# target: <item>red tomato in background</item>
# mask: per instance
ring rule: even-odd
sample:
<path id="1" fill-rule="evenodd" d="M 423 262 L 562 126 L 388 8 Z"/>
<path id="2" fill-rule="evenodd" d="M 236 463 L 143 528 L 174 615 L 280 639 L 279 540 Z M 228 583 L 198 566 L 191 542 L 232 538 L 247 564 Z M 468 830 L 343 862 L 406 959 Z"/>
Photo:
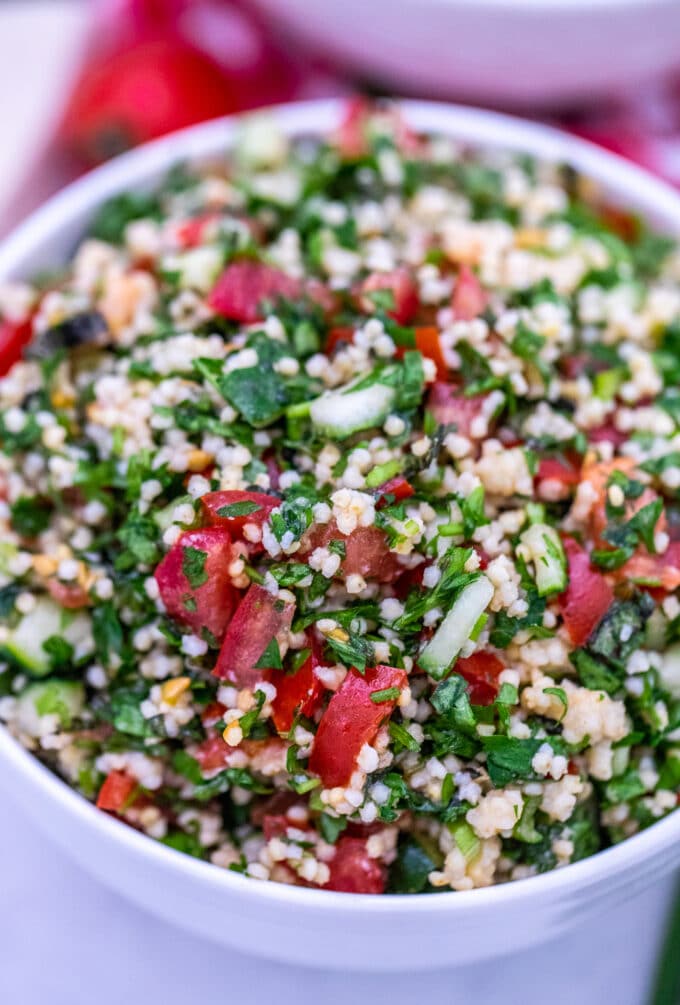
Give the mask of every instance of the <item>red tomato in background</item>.
<path id="1" fill-rule="evenodd" d="M 281 637 L 290 629 L 296 604 L 279 600 L 258 584 L 253 583 L 241 601 L 230 623 L 222 644 L 214 674 L 221 679 L 227 679 L 241 687 L 249 687 L 261 680 L 268 671 L 267 667 L 256 667 L 271 641 Z"/>
<path id="2" fill-rule="evenodd" d="M 190 627 L 199 635 L 205 627 L 218 641 L 222 639 L 236 604 L 237 593 L 232 584 L 228 569 L 233 557 L 231 535 L 223 528 L 214 527 L 197 530 L 186 531 L 170 549 L 157 568 L 154 574 L 159 587 L 160 595 L 170 616 Z M 186 549 L 194 549 L 205 554 L 203 573 L 196 578 L 203 580 L 199 585 L 194 578 L 194 586 L 187 577 L 191 553 L 187 553 Z"/>
<path id="3" fill-rule="evenodd" d="M 502 661 L 494 653 L 481 651 L 466 658 L 458 659 L 454 667 L 454 672 L 464 678 L 469 684 L 469 699 L 472 704 L 488 706 L 495 701 L 499 690 L 498 677 L 504 668 Z"/>
<path id="4" fill-rule="evenodd" d="M 557 599 L 565 626 L 574 646 L 582 646 L 587 640 L 609 609 L 614 599 L 613 590 L 603 575 L 591 567 L 588 552 L 572 537 L 564 537 L 563 542 L 568 561 L 569 582 L 567 588 Z"/>
<path id="5" fill-rule="evenodd" d="M 309 771 L 320 775 L 325 788 L 347 785 L 357 765 L 357 760 L 364 744 L 373 741 L 382 722 L 391 715 L 396 705 L 397 698 L 375 703 L 371 698 L 371 693 L 395 687 L 401 691 L 408 685 L 405 670 L 382 665 L 367 669 L 362 676 L 355 668 L 350 669 L 341 686 L 331 699 L 317 730 L 309 761 Z"/>
<path id="6" fill-rule="evenodd" d="M 61 127 L 62 137 L 87 163 L 96 163 L 139 144 L 201 121 L 232 112 L 241 107 L 238 95 L 233 93 L 220 68 L 210 57 L 174 36 L 141 41 L 129 49 L 115 52 L 90 63 L 82 73 L 66 109 Z"/>
<path id="7" fill-rule="evenodd" d="M 302 78 L 295 58 L 273 43 L 258 14 L 244 5 L 226 4 L 216 0 L 121 0 L 117 4 L 99 5 L 88 47 L 88 60 L 78 75 L 60 127 L 60 139 L 64 145 L 90 165 L 127 148 L 207 119 L 292 98 Z"/>

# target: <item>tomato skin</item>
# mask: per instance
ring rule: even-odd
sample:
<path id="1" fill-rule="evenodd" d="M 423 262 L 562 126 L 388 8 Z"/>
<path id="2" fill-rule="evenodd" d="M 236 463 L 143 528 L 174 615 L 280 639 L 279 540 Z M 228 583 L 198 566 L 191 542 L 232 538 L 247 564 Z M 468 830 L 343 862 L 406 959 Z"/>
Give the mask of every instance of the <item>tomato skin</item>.
<path id="1" fill-rule="evenodd" d="M 245 259 L 231 262 L 221 273 L 208 297 L 208 305 L 218 314 L 228 319 L 243 323 L 250 324 L 262 320 L 264 316 L 260 308 L 264 301 L 275 300 L 279 297 L 292 298 L 300 294 L 302 284 L 279 269 L 261 262 Z"/>
<path id="2" fill-rule="evenodd" d="M 159 587 L 161 597 L 170 616 L 190 627 L 198 634 L 205 628 L 218 640 L 222 639 L 236 604 L 237 593 L 233 585 L 228 571 L 233 555 L 231 535 L 222 527 L 210 527 L 202 529 L 185 531 L 170 549 L 155 571 L 154 575 Z M 183 570 L 186 548 L 194 548 L 207 554 L 204 567 L 207 580 L 199 587 L 192 587 Z M 188 610 L 186 604 L 188 598 L 195 610 Z"/>
<path id="3" fill-rule="evenodd" d="M 221 735 L 215 734 L 202 741 L 195 749 L 193 755 L 199 764 L 203 773 L 208 773 L 225 768 L 228 764 L 230 755 L 234 748 L 229 747 Z"/>
<path id="4" fill-rule="evenodd" d="M 32 322 L 30 318 L 19 322 L 15 322 L 8 320 L 0 320 L 0 376 L 6 374 L 11 367 L 21 358 L 23 348 L 30 340 L 32 336 Z"/>
<path id="5" fill-rule="evenodd" d="M 572 465 L 568 459 L 562 460 L 558 458 L 542 458 L 539 463 L 536 479 L 539 482 L 545 480 L 553 480 L 558 481 L 567 486 L 577 485 L 580 481 L 580 472 L 579 468 Z"/>
<path id="6" fill-rule="evenodd" d="M 567 588 L 557 599 L 566 629 L 574 646 L 582 646 L 587 640 L 612 605 L 614 598 L 613 590 L 604 576 L 592 568 L 587 551 L 572 537 L 563 537 L 563 543 L 568 561 L 569 580 Z"/>
<path id="7" fill-rule="evenodd" d="M 479 651 L 464 659 L 458 659 L 454 666 L 454 672 L 463 677 L 469 684 L 469 699 L 472 704 L 487 706 L 493 704 L 499 692 L 498 676 L 505 667 L 501 660 L 492 652 Z"/>
<path id="8" fill-rule="evenodd" d="M 456 320 L 473 320 L 483 312 L 487 305 L 487 297 L 478 278 L 469 266 L 463 264 L 460 269 L 452 296 L 451 306 Z"/>
<path id="9" fill-rule="evenodd" d="M 616 449 L 628 440 L 628 435 L 618 430 L 611 423 L 605 423 L 602 426 L 588 430 L 588 440 L 592 443 L 599 443 L 604 442 L 611 443 Z"/>
<path id="10" fill-rule="evenodd" d="M 168 36 L 148 39 L 106 55 L 101 54 L 82 71 L 62 121 L 61 134 L 70 147 L 91 164 L 130 147 L 186 126 L 236 110 L 235 95 L 220 68 L 210 57 L 177 37 Z"/>
<path id="11" fill-rule="evenodd" d="M 427 408 L 434 416 L 438 424 L 456 424 L 458 434 L 471 438 L 471 422 L 480 414 L 486 395 L 479 395 L 465 396 L 458 385 L 440 381 L 436 381 L 430 388 L 427 404 Z"/>
<path id="12" fill-rule="evenodd" d="M 362 283 L 360 291 L 360 300 L 363 311 L 371 313 L 375 310 L 375 306 L 368 294 L 383 290 L 389 291 L 393 294 L 394 304 L 393 308 L 387 311 L 387 315 L 399 324 L 406 325 L 415 317 L 419 307 L 418 287 L 410 272 L 405 268 L 400 267 L 390 272 L 372 274 Z"/>
<path id="13" fill-rule="evenodd" d="M 353 344 L 355 329 L 349 326 L 338 326 L 330 329 L 326 339 L 324 350 L 327 355 L 332 355 L 341 344 Z"/>
<path id="14" fill-rule="evenodd" d="M 380 486 L 377 491 L 378 496 L 377 507 L 379 509 L 389 504 L 385 496 L 393 496 L 396 503 L 412 497 L 415 494 L 415 490 L 408 480 L 402 475 L 397 475 Z"/>
<path id="15" fill-rule="evenodd" d="M 392 582 L 405 570 L 398 560 L 398 556 L 389 550 L 389 545 L 384 531 L 374 525 L 367 527 L 358 527 L 348 535 L 343 535 L 333 519 L 327 524 L 314 526 L 305 536 L 299 555 L 303 558 L 316 548 L 328 545 L 330 541 L 339 539 L 345 543 L 346 554 L 340 566 L 343 575 L 360 574 L 365 578 L 381 582 Z"/>
<path id="16" fill-rule="evenodd" d="M 186 250 L 195 248 L 199 246 L 203 243 L 206 229 L 215 221 L 219 219 L 219 214 L 212 211 L 208 211 L 200 214 L 185 221 L 177 228 L 176 235 L 176 239 L 181 249 Z"/>
<path id="17" fill-rule="evenodd" d="M 435 326 L 419 326 L 415 328 L 415 336 L 416 348 L 426 357 L 430 359 L 435 363 L 438 380 L 445 381 L 448 375 L 449 370 L 444 358 L 443 352 L 441 346 L 439 329 Z"/>
<path id="18" fill-rule="evenodd" d="M 383 665 L 367 669 L 363 676 L 354 668 L 350 669 L 341 686 L 331 699 L 321 719 L 314 741 L 309 761 L 309 770 L 319 775 L 325 788 L 347 785 L 355 769 L 362 746 L 374 739 L 382 722 L 391 715 L 396 705 L 395 698 L 376 704 L 370 698 L 372 692 L 394 687 L 401 690 L 407 686 L 407 677 L 404 670 Z"/>
<path id="19" fill-rule="evenodd" d="M 370 100 L 362 96 L 356 96 L 347 101 L 344 115 L 333 137 L 334 144 L 344 158 L 353 160 L 364 156 L 369 150 L 369 138 L 367 134 L 367 128 L 376 109 Z M 389 110 L 381 114 L 391 123 L 397 147 L 403 151 L 414 152 L 419 149 L 420 145 L 417 135 L 409 128 L 398 110 Z"/>
<path id="20" fill-rule="evenodd" d="M 266 522 L 271 512 L 281 504 L 281 500 L 265 493 L 234 490 L 222 490 L 208 493 L 201 497 L 201 503 L 206 519 L 211 526 L 224 527 L 228 529 L 237 536 L 242 532 L 245 524 L 254 524 L 260 527 Z M 244 502 L 253 503 L 260 508 L 246 515 L 226 516 L 220 515 L 219 511 L 225 507 Z"/>
<path id="21" fill-rule="evenodd" d="M 227 679 L 241 687 L 249 687 L 263 679 L 267 669 L 255 667 L 268 645 L 275 638 L 280 640 L 284 637 L 291 625 L 295 608 L 295 603 L 279 601 L 260 585 L 253 583 L 239 604 L 229 625 L 221 647 L 214 673 L 219 679 Z"/>
<path id="22" fill-rule="evenodd" d="M 119 770 L 112 770 L 107 776 L 98 794 L 96 805 L 100 809 L 112 812 L 119 812 L 131 804 L 130 800 L 138 786 L 137 780 L 126 772 Z"/>
<path id="23" fill-rule="evenodd" d="M 273 679 L 277 693 L 272 705 L 272 717 L 277 731 L 281 734 L 288 733 L 292 727 L 298 713 L 311 718 L 323 702 L 324 687 L 314 672 L 317 666 L 323 665 L 320 661 L 320 649 L 315 638 L 310 654 L 302 666 L 293 675 L 280 672 Z"/>
<path id="24" fill-rule="evenodd" d="M 382 894 L 385 888 L 385 869 L 379 861 L 368 856 L 367 841 L 363 838 L 344 835 L 337 840 L 335 855 L 329 864 L 330 879 L 323 889 L 349 893 Z"/>
<path id="25" fill-rule="evenodd" d="M 641 550 L 631 557 L 614 575 L 617 580 L 623 582 L 634 580 L 640 580 L 657 581 L 659 591 L 671 592 L 680 586 L 680 541 L 672 540 L 664 553 L 653 555 Z M 654 587 L 642 587 L 654 592 Z"/>
<path id="26" fill-rule="evenodd" d="M 51 577 L 44 582 L 48 591 L 61 607 L 72 610 L 81 609 L 90 605 L 91 601 L 88 592 L 78 585 L 64 583 L 55 578 Z"/>

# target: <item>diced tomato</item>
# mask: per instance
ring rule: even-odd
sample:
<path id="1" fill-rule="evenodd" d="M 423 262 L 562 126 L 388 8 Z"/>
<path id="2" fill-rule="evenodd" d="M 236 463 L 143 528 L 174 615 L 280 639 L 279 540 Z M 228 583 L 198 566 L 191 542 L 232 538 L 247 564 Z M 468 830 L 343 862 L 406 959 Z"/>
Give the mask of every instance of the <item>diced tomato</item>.
<path id="1" fill-rule="evenodd" d="M 569 582 L 566 590 L 558 596 L 558 602 L 565 626 L 574 646 L 580 646 L 584 644 L 610 608 L 614 598 L 613 591 L 606 578 L 592 567 L 588 553 L 576 540 L 570 537 L 564 537 L 563 542 L 568 561 Z"/>
<path id="2" fill-rule="evenodd" d="M 213 701 L 204 707 L 200 713 L 201 721 L 204 727 L 208 727 L 213 725 L 222 718 L 226 708 L 223 704 L 217 701 Z"/>
<path id="3" fill-rule="evenodd" d="M 290 298 L 299 296 L 301 291 L 301 283 L 279 269 L 264 263 L 247 259 L 242 259 L 231 263 L 224 269 L 208 297 L 208 305 L 219 315 L 241 323 L 254 323 L 263 318 L 262 304 L 267 301 L 276 301 L 279 297 Z"/>
<path id="4" fill-rule="evenodd" d="M 50 577 L 45 583 L 48 591 L 61 607 L 68 609 L 80 609 L 89 606 L 91 602 L 88 592 L 80 586 L 75 584 L 67 584 L 62 582 L 55 578 Z"/>
<path id="5" fill-rule="evenodd" d="M 451 305 L 456 320 L 473 320 L 483 313 L 487 305 L 487 297 L 476 274 L 466 265 L 462 265 L 459 272 L 453 293 Z"/>
<path id="6" fill-rule="evenodd" d="M 391 109 L 385 111 L 378 109 L 364 96 L 355 96 L 347 102 L 344 116 L 332 139 L 343 157 L 350 159 L 356 159 L 365 155 L 369 149 L 369 138 L 367 130 L 369 123 L 377 114 L 390 122 L 396 145 L 402 150 L 409 152 L 418 151 L 420 144 L 417 136 L 408 126 L 399 111 Z"/>
<path id="7" fill-rule="evenodd" d="M 390 502 L 386 497 L 391 496 L 395 502 L 399 502 L 411 497 L 415 494 L 415 490 L 408 480 L 403 475 L 398 475 L 386 482 L 378 488 L 377 493 L 379 497 L 377 504 L 378 509 L 382 508 Z"/>
<path id="8" fill-rule="evenodd" d="M 260 527 L 266 522 L 271 512 L 281 504 L 281 500 L 276 497 L 264 493 L 234 490 L 225 490 L 208 493 L 201 498 L 202 507 L 209 523 L 214 526 L 222 526 L 229 529 L 236 537 L 241 533 L 245 524 L 253 524 Z M 229 507 L 237 508 L 235 514 L 230 516 Z M 239 509 L 247 507 L 251 512 L 239 513 Z"/>
<path id="9" fill-rule="evenodd" d="M 433 415 L 438 424 L 455 424 L 458 433 L 467 437 L 472 437 L 471 426 L 473 421 L 481 412 L 486 395 L 479 395 L 465 396 L 458 385 L 437 381 L 431 387 L 428 398 L 427 408 Z"/>
<path id="10" fill-rule="evenodd" d="M 228 571 L 233 555 L 231 535 L 222 527 L 209 527 L 203 529 L 186 531 L 171 548 L 154 572 L 161 597 L 170 616 L 189 626 L 199 635 L 205 628 L 218 641 L 222 639 L 235 607 L 237 596 Z"/>
<path id="11" fill-rule="evenodd" d="M 220 217 L 216 212 L 206 212 L 198 215 L 185 221 L 178 226 L 176 233 L 176 239 L 179 245 L 183 249 L 192 249 L 202 244 L 203 242 L 206 229 L 215 221 Z"/>
<path id="12" fill-rule="evenodd" d="M 382 582 L 393 582 L 405 569 L 400 563 L 397 555 L 389 550 L 389 544 L 384 531 L 374 525 L 367 527 L 357 527 L 350 535 L 342 535 L 335 521 L 331 520 L 328 524 L 315 526 L 307 534 L 299 554 L 302 557 L 318 547 L 324 547 L 334 540 L 341 540 L 345 545 L 346 554 L 341 563 L 342 575 L 359 574 L 365 578 Z"/>
<path id="13" fill-rule="evenodd" d="M 416 348 L 426 357 L 430 359 L 435 363 L 438 380 L 445 381 L 448 375 L 448 368 L 446 364 L 441 346 L 439 329 L 433 325 L 431 326 L 419 326 L 415 328 L 415 334 Z"/>
<path id="14" fill-rule="evenodd" d="M 471 704 L 488 706 L 494 702 L 499 691 L 498 677 L 504 668 L 504 664 L 495 654 L 490 652 L 481 651 L 472 654 L 469 658 L 460 659 L 455 663 L 454 672 L 463 677 L 469 683 L 469 696 Z"/>
<path id="15" fill-rule="evenodd" d="M 293 805 L 304 806 L 303 798 L 289 790 L 277 790 L 270 795 L 252 803 L 252 810 L 250 814 L 250 820 L 255 827 L 263 827 L 267 816 L 286 816 Z"/>
<path id="16" fill-rule="evenodd" d="M 628 456 L 605 462 L 588 462 L 582 467 L 581 478 L 589 483 L 597 494 L 590 511 L 590 525 L 594 540 L 598 547 L 607 545 L 602 539 L 602 534 L 609 521 L 606 513 L 607 493 L 607 481 L 616 470 L 635 480 L 636 472 L 636 462 Z M 630 519 L 638 511 L 659 497 L 651 488 L 645 488 L 638 498 L 627 502 L 626 507 L 626 519 Z M 662 512 L 656 525 L 656 530 L 665 531 L 666 519 L 664 512 Z"/>
<path id="17" fill-rule="evenodd" d="M 606 423 L 598 427 L 588 430 L 587 434 L 589 442 L 594 443 L 599 443 L 603 442 L 610 443 L 616 448 L 620 447 L 624 443 L 628 440 L 629 436 L 615 428 L 612 423 Z"/>
<path id="18" fill-rule="evenodd" d="M 315 644 L 303 665 L 293 674 L 278 673 L 273 679 L 277 691 L 272 708 L 272 717 L 278 733 L 289 733 L 298 714 L 312 717 L 322 703 L 324 688 L 315 673 L 316 666 L 322 665 L 319 660 L 319 647 Z"/>
<path id="19" fill-rule="evenodd" d="M 392 292 L 394 306 L 385 313 L 399 324 L 405 325 L 412 321 L 418 311 L 419 303 L 417 284 L 408 270 L 400 267 L 391 272 L 379 273 L 372 273 L 361 285 L 360 293 L 362 309 L 369 313 L 375 311 L 375 306 L 368 294 L 383 290 Z"/>
<path id="20" fill-rule="evenodd" d="M 320 308 L 326 317 L 330 317 L 336 312 L 338 304 L 338 297 L 336 293 L 320 280 L 312 278 L 307 280 L 304 287 L 304 294 L 310 301 Z"/>
<path id="21" fill-rule="evenodd" d="M 278 491 L 281 472 L 275 456 L 271 450 L 263 454 L 262 460 L 266 467 L 270 482 L 270 488 L 275 491 Z"/>
<path id="22" fill-rule="evenodd" d="M 540 481 L 548 479 L 555 480 L 567 485 L 575 485 L 579 483 L 580 479 L 580 468 L 573 465 L 568 458 L 547 457 L 540 460 L 537 475 L 537 480 Z"/>
<path id="23" fill-rule="evenodd" d="M 673 539 L 663 554 L 651 554 L 639 549 L 615 574 L 616 579 L 623 582 L 634 581 L 669 592 L 677 589 L 680 585 L 680 541 Z"/>
<path id="24" fill-rule="evenodd" d="M 134 802 L 134 794 L 139 785 L 136 779 L 124 771 L 118 770 L 113 770 L 107 776 L 98 794 L 96 805 L 100 809 L 112 812 L 119 812 L 127 808 Z"/>
<path id="25" fill-rule="evenodd" d="M 591 358 L 588 353 L 580 353 L 562 357 L 558 363 L 559 370 L 564 377 L 570 380 L 575 380 L 587 371 Z"/>
<path id="26" fill-rule="evenodd" d="M 355 329 L 349 326 L 339 326 L 330 329 L 326 338 L 325 347 L 325 354 L 330 355 L 342 344 L 349 344 L 353 343 Z"/>
<path id="27" fill-rule="evenodd" d="M 227 766 L 233 750 L 220 735 L 214 734 L 202 741 L 195 749 L 193 755 L 204 773 L 220 770 Z"/>
<path id="28" fill-rule="evenodd" d="M 333 695 L 317 729 L 309 761 L 309 770 L 319 775 L 326 788 L 347 785 L 357 765 L 357 760 L 364 744 L 373 742 L 382 722 L 391 715 L 396 705 L 396 698 L 377 703 L 371 700 L 371 693 L 397 687 L 401 691 L 408 684 L 405 670 L 382 665 L 372 668 L 367 668 L 363 676 L 353 668 L 349 670 L 339 690 Z"/>
<path id="29" fill-rule="evenodd" d="M 276 639 L 280 649 L 291 624 L 295 608 L 294 603 L 277 599 L 260 585 L 253 583 L 241 601 L 230 623 L 221 648 L 214 674 L 221 679 L 227 679 L 242 687 L 248 687 L 261 680 L 269 668 L 264 664 L 257 666 L 271 642 Z"/>
<path id="30" fill-rule="evenodd" d="M 542 458 L 539 463 L 538 471 L 535 478 L 535 483 L 540 497 L 552 501 L 569 498 L 574 488 L 580 481 L 580 461 L 577 456 L 560 458 L 556 457 Z"/>
<path id="31" fill-rule="evenodd" d="M 5 374 L 21 357 L 23 347 L 30 341 L 32 334 L 32 323 L 30 318 L 20 322 L 15 322 L 8 320 L 0 320 L 0 376 Z"/>
<path id="32" fill-rule="evenodd" d="M 380 894 L 385 890 L 385 870 L 381 863 L 368 855 L 366 839 L 357 837 L 341 836 L 335 847 L 335 855 L 329 864 L 330 879 L 323 889 L 349 893 Z"/>
<path id="33" fill-rule="evenodd" d="M 413 568 L 407 569 L 402 573 L 394 585 L 394 592 L 398 599 L 405 601 L 412 591 L 421 589 L 424 572 L 428 565 L 424 562 Z"/>

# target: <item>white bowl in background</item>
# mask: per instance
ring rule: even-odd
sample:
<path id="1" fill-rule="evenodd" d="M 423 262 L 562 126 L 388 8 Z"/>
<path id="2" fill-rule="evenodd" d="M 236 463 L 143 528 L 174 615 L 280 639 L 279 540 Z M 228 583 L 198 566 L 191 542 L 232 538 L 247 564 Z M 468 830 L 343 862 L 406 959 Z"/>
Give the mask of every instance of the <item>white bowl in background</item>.
<path id="1" fill-rule="evenodd" d="M 315 52 L 325 54 L 366 81 L 412 93 L 512 106 L 549 107 L 574 103 L 622 89 L 633 89 L 641 82 L 680 66 L 680 3 L 676 0 L 255 0 L 260 9 Z"/>
<path id="2" fill-rule="evenodd" d="M 307 889 L 250 879 L 183 855 L 141 834 L 96 809 L 24 750 L 4 728 L 0 728 L 0 784 L 60 846 L 103 882 L 167 920 L 241 950 L 292 963 L 343 969 L 413 970 L 469 963 L 533 946 L 576 927 L 584 920 L 612 911 L 664 877 L 680 864 L 680 811 L 632 838 L 584 861 L 544 875 L 486 889 L 430 895 L 372 897 Z M 66 262 L 99 204 L 124 189 L 152 187 L 176 161 L 219 154 L 233 142 L 239 119 L 224 119 L 194 127 L 126 154 L 73 184 L 35 213 L 0 246 L 0 280 L 25 277 Z M 402 102 L 406 121 L 418 130 L 438 132 L 472 144 L 513 149 L 554 161 L 565 161 L 597 180 L 613 201 L 639 212 L 659 227 L 680 235 L 680 194 L 626 161 L 563 133 L 493 113 L 432 103 Z M 270 113 L 288 135 L 328 132 L 339 121 L 343 110 L 340 102 L 320 101 L 279 107 Z"/>

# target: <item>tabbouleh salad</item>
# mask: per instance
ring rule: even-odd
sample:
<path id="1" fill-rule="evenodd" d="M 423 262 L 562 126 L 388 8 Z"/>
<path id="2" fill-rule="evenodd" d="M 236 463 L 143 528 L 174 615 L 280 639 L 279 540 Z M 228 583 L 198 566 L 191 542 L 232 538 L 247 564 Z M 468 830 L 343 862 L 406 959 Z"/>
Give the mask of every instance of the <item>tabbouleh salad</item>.
<path id="1" fill-rule="evenodd" d="M 459 891 L 527 877 L 579 860 L 648 826 L 676 808 L 680 779 L 680 255 L 672 240 L 649 232 L 636 217 L 607 206 L 593 184 L 569 169 L 507 154 L 467 151 L 446 137 L 414 135 L 395 110 L 356 101 L 334 136 L 289 141 L 257 118 L 245 127 L 232 157 L 174 169 L 156 193 L 125 192 L 104 205 L 64 273 L 0 288 L 0 343 L 6 376 L 0 382 L 0 717 L 17 739 L 97 807 L 175 849 L 258 879 L 364 893 Z"/>

